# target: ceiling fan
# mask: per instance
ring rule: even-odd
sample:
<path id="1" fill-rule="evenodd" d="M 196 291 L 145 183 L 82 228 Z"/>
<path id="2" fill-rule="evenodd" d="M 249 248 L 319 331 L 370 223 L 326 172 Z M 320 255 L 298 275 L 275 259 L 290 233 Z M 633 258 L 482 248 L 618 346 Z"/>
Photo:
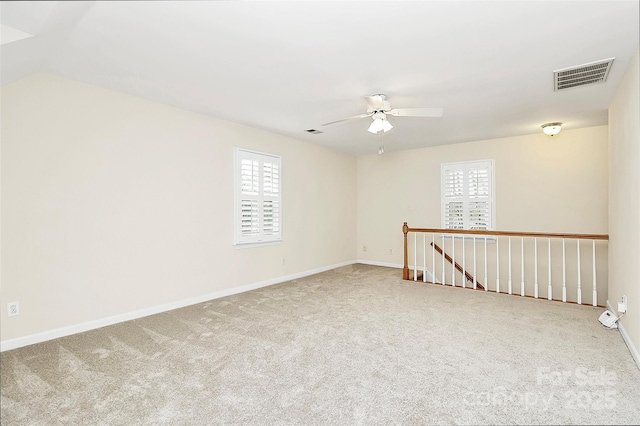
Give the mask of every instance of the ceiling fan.
<path id="1" fill-rule="evenodd" d="M 371 117 L 373 121 L 367 131 L 376 134 L 381 131 L 385 133 L 393 128 L 387 119 L 387 115 L 391 115 L 397 117 L 431 117 L 433 118 L 442 117 L 443 113 L 443 108 L 398 108 L 392 109 L 386 95 L 384 94 L 377 94 L 364 97 L 368 105 L 367 113 L 362 114 L 326 123 L 322 126 L 330 125 L 350 120 Z"/>

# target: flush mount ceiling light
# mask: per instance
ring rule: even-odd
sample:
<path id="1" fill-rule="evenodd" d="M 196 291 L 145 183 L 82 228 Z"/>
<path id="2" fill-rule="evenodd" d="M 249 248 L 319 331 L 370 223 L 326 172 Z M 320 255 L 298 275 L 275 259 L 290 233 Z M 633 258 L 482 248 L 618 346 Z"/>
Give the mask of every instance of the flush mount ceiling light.
<path id="1" fill-rule="evenodd" d="M 551 122 L 553 123 L 548 123 L 544 124 L 541 126 L 543 130 L 544 133 L 549 136 L 554 136 L 558 134 L 561 130 L 562 123 L 560 122 Z"/>
<path id="2" fill-rule="evenodd" d="M 371 133 L 376 134 L 381 131 L 385 133 L 391 130 L 394 127 L 386 120 L 386 116 L 383 112 L 379 112 L 372 115 L 373 121 L 367 130 Z"/>

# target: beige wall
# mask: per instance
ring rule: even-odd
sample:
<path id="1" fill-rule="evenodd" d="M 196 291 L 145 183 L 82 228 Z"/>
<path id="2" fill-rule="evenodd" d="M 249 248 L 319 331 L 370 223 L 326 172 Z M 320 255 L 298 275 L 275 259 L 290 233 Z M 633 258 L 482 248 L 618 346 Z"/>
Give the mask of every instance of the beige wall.
<path id="1" fill-rule="evenodd" d="M 637 314 L 640 310 L 637 257 L 639 253 L 638 144 L 638 56 L 610 109 L 610 126 L 564 131 L 552 139 L 541 134 L 476 142 L 356 158 L 295 140 L 41 73 L 2 87 L 2 228 L 1 335 L 2 341 L 166 304 L 358 259 L 367 262 L 398 265 L 402 264 L 402 221 L 418 227 L 440 227 L 440 163 L 491 158 L 496 162 L 497 229 L 549 232 L 611 233 L 613 256 L 609 300 L 615 303 L 623 293 L 628 295 L 631 309 L 623 321 L 638 346 L 640 337 Z M 280 154 L 283 158 L 284 243 L 270 247 L 239 249 L 232 247 L 233 146 Z M 21 316 L 6 319 L 6 301 L 21 302 Z M 613 195 L 608 203 L 608 185 Z"/>
<path id="2" fill-rule="evenodd" d="M 2 306 L 1 337 L 3 341 L 140 310 L 346 262 L 356 259 L 356 158 L 281 136 L 57 77 L 38 73 L 2 88 Z M 233 248 L 233 146 L 282 155 L 283 217 L 283 243 L 274 246 L 242 249 Z M 6 303 L 10 301 L 20 301 L 21 314 L 17 317 L 6 318 Z"/>
<path id="3" fill-rule="evenodd" d="M 640 87 L 639 54 L 637 50 L 634 56 L 609 110 L 609 189 L 610 193 L 609 214 L 610 254 L 611 258 L 609 272 L 609 302 L 613 308 L 617 310 L 617 303 L 624 294 L 628 297 L 628 312 L 621 320 L 622 326 L 628 340 L 635 349 L 634 355 L 639 365 L 638 351 L 640 347 L 640 99 Z"/>
<path id="4" fill-rule="evenodd" d="M 545 232 L 607 233 L 607 212 L 607 126 L 564 131 L 553 138 L 540 134 L 435 147 L 416 150 L 358 157 L 358 258 L 366 260 L 401 263 L 402 224 L 405 220 L 413 227 L 440 227 L 440 164 L 446 162 L 495 159 L 496 187 L 496 226 L 498 230 Z M 367 253 L 361 250 L 367 245 Z"/>
<path id="5" fill-rule="evenodd" d="M 563 131 L 553 138 L 540 134 L 443 146 L 358 158 L 358 258 L 369 262 L 402 265 L 402 236 L 401 227 L 404 220 L 412 227 L 440 228 L 440 163 L 486 159 L 495 159 L 496 189 L 496 226 L 498 230 L 513 231 L 585 233 L 607 233 L 608 222 L 607 205 L 608 178 L 607 149 L 607 126 Z M 604 304 L 606 297 L 606 251 L 599 248 L 598 273 L 599 303 Z M 546 252 L 540 247 L 540 275 L 546 270 Z M 501 289 L 506 288 L 506 263 L 501 263 Z M 589 256 L 591 247 L 588 243 L 581 248 L 581 259 Z M 575 256 L 575 242 L 567 246 L 567 257 Z M 571 267 L 566 281 L 575 282 L 575 268 Z M 552 282 L 561 279 L 560 271 L 557 267 L 553 272 Z M 525 265 L 527 277 L 532 273 L 533 267 Z M 561 256 L 561 248 L 552 247 L 552 252 Z M 520 270 L 513 270 L 514 277 L 520 277 Z M 519 255 L 519 250 L 513 247 L 513 256 Z M 495 274 L 489 273 L 490 279 L 495 280 Z M 501 244 L 501 254 L 507 245 Z M 588 267 L 582 274 L 590 274 Z M 495 245 L 488 250 L 495 250 Z"/>

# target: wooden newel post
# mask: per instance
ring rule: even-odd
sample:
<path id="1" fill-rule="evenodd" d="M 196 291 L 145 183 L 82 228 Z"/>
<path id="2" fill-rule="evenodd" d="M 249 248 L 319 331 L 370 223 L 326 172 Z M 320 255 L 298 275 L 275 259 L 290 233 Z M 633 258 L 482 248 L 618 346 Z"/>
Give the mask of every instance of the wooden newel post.
<path id="1" fill-rule="evenodd" d="M 403 280 L 408 280 L 409 278 L 408 255 L 408 232 L 409 228 L 407 224 L 407 222 L 404 222 L 402 229 L 404 236 L 404 253 L 403 276 Z"/>

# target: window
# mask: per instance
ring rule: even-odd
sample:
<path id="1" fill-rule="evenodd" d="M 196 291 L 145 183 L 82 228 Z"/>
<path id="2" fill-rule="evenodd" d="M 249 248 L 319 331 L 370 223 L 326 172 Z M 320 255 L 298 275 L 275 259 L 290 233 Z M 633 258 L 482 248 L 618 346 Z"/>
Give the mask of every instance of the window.
<path id="1" fill-rule="evenodd" d="M 276 242 L 281 240 L 281 158 L 274 155 L 259 153 L 242 149 L 236 147 L 235 152 L 235 244 L 243 244 Z"/>
<path id="2" fill-rule="evenodd" d="M 491 230 L 495 229 L 494 201 L 494 160 L 489 160 L 452 163 L 445 163 L 441 165 L 441 181 L 442 229 Z"/>

